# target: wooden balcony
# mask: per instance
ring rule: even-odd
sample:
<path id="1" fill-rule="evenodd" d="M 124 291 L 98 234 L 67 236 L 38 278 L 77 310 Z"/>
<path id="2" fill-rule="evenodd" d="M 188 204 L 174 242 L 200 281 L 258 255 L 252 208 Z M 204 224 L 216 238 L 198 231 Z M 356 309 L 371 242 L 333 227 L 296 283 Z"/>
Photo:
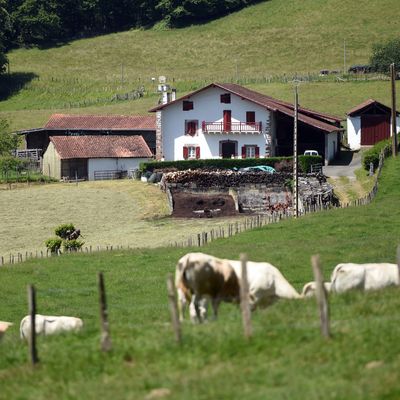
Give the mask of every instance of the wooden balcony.
<path id="1" fill-rule="evenodd" d="M 260 122 L 210 122 L 202 121 L 202 129 L 204 134 L 250 134 L 262 134 L 262 123 Z"/>

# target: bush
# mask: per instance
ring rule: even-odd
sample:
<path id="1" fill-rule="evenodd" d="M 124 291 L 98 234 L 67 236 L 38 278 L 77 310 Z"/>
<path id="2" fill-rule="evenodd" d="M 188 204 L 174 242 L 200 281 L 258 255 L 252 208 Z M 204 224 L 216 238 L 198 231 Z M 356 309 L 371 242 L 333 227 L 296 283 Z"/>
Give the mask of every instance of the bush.
<path id="1" fill-rule="evenodd" d="M 63 246 L 65 251 L 77 251 L 85 244 L 83 243 L 85 242 L 74 239 L 75 240 L 64 240 L 63 242 Z"/>
<path id="2" fill-rule="evenodd" d="M 267 158 L 258 158 L 236 159 L 206 159 L 192 160 L 170 161 L 156 161 L 141 163 L 140 168 L 142 172 L 153 172 L 156 168 L 161 170 L 175 168 L 179 170 L 213 168 L 226 169 L 241 168 L 260 165 L 267 165 L 275 168 L 276 164 L 284 161 L 288 162 L 292 162 L 292 157 L 271 157 Z M 310 169 L 310 165 L 323 162 L 321 156 L 307 156 L 301 155 L 298 157 L 299 161 L 299 166 L 302 172 L 307 173 Z"/>
<path id="3" fill-rule="evenodd" d="M 26 166 L 26 160 L 14 157 L 10 155 L 6 155 L 4 156 L 0 156 L 0 171 L 4 174 L 10 171 L 19 171 L 23 170 Z"/>
<path id="4" fill-rule="evenodd" d="M 386 156 L 392 154 L 392 139 L 390 138 L 377 143 L 371 148 L 364 152 L 362 159 L 363 166 L 365 170 L 370 170 L 370 164 L 372 161 L 375 170 L 378 167 L 380 154 L 383 150 Z M 398 139 L 399 141 L 399 134 Z"/>
<path id="5" fill-rule="evenodd" d="M 45 241 L 46 248 L 47 247 L 51 252 L 53 254 L 57 253 L 61 247 L 62 243 L 62 239 L 58 238 L 51 238 Z"/>
<path id="6" fill-rule="evenodd" d="M 55 230 L 55 234 L 63 239 L 67 239 L 69 234 L 76 230 L 73 224 L 71 223 L 69 224 L 65 224 L 58 226 Z"/>

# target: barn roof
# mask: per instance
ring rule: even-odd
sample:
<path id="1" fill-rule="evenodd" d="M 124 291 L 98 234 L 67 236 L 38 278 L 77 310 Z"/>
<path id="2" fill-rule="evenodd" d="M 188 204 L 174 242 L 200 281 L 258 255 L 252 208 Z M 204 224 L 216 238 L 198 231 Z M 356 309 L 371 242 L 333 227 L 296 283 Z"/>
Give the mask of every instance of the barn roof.
<path id="1" fill-rule="evenodd" d="M 105 130 L 109 131 L 112 130 L 116 131 L 121 130 L 156 130 L 156 120 L 154 115 L 142 116 L 107 115 L 83 115 L 61 114 L 53 114 L 46 124 L 44 128 L 48 130 Z"/>
<path id="2" fill-rule="evenodd" d="M 364 111 L 371 106 L 375 106 L 381 109 L 385 113 L 391 114 L 391 108 L 376 100 L 372 99 L 368 99 L 350 110 L 347 113 L 348 116 L 356 116 L 360 114 Z M 397 110 L 396 113 L 398 115 L 400 114 Z"/>
<path id="3" fill-rule="evenodd" d="M 282 113 L 293 117 L 294 109 L 294 105 L 290 103 L 268 96 L 233 83 L 213 83 L 211 84 L 168 103 L 160 105 L 150 110 L 151 113 L 162 109 L 174 103 L 187 99 L 196 94 L 212 87 L 217 87 L 239 96 L 244 99 L 248 100 L 268 109 L 269 110 Z M 298 119 L 307 124 L 328 132 L 332 132 L 340 130 L 342 129 L 338 126 L 343 119 L 333 115 L 315 111 L 302 107 L 298 107 Z"/>
<path id="4" fill-rule="evenodd" d="M 148 146 L 142 136 L 121 136 L 117 135 L 107 136 L 91 136 L 51 136 L 50 139 L 61 159 L 86 158 L 151 158 L 152 154 Z"/>

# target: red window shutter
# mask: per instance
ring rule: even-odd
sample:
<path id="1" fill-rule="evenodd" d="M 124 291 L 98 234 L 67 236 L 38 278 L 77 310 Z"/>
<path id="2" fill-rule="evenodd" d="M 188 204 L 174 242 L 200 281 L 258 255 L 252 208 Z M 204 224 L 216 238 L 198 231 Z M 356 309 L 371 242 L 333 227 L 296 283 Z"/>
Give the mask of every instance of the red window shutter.
<path id="1" fill-rule="evenodd" d="M 200 159 L 200 147 L 196 147 L 196 159 Z"/>
<path id="2" fill-rule="evenodd" d="M 259 158 L 260 157 L 259 148 L 258 146 L 255 146 L 255 158 Z"/>
<path id="3" fill-rule="evenodd" d="M 242 146 L 242 157 L 243 159 L 246 158 L 246 146 Z"/>
<path id="4" fill-rule="evenodd" d="M 185 146 L 183 148 L 183 157 L 185 160 L 188 159 L 188 148 L 189 147 Z"/>

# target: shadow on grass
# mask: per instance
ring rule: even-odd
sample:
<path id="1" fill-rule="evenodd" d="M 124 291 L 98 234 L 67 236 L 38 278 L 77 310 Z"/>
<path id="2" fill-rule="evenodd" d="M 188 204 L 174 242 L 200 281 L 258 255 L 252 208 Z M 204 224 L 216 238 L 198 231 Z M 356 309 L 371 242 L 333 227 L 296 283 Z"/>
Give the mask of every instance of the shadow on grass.
<path id="1" fill-rule="evenodd" d="M 13 73 L 0 75 L 0 101 L 3 101 L 14 95 L 24 88 L 25 85 L 30 82 L 39 76 L 34 73 L 30 72 L 15 72 Z"/>

